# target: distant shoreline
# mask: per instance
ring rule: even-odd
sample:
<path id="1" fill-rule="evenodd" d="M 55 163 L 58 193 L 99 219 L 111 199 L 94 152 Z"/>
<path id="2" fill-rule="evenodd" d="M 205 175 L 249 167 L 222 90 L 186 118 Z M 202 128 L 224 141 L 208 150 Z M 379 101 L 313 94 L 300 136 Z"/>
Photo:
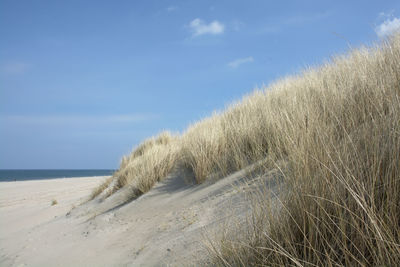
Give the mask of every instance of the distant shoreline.
<path id="1" fill-rule="evenodd" d="M 87 179 L 91 178 L 96 179 L 100 179 L 108 177 L 111 177 L 111 175 L 105 175 L 103 176 L 95 176 L 69 177 L 63 177 L 45 178 L 28 179 L 22 180 L 23 179 L 17 180 L 13 180 L 0 178 L 0 183 L 7 183 L 24 182 L 31 182 L 40 181 L 55 180 L 72 179 L 76 180 L 81 179 Z"/>
<path id="2" fill-rule="evenodd" d="M 27 181 L 36 180 L 59 179 L 68 178 L 95 177 L 99 177 L 110 176 L 116 171 L 112 169 L 57 169 L 52 169 L 44 170 L 37 169 L 35 170 L 0 170 L 0 182 L 4 182 Z"/>

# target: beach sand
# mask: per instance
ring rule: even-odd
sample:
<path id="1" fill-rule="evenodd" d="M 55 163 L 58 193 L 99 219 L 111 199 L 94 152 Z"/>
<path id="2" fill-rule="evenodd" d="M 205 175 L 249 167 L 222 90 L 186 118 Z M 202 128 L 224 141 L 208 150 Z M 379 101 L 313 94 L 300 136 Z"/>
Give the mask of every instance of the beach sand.
<path id="1" fill-rule="evenodd" d="M 106 177 L 84 177 L 80 178 L 67 178 L 43 180 L 38 180 L 7 182 L 0 182 L 0 266 L 15 266 L 27 264 L 44 261 L 51 256 L 57 254 L 57 246 L 61 241 L 56 240 L 60 237 L 60 233 L 65 232 L 73 223 L 69 223 L 64 219 L 67 212 L 87 199 L 92 189 L 100 184 Z M 50 237 L 56 232 L 57 237 L 54 240 Z M 50 244 L 51 241 L 55 241 L 55 244 Z M 58 203 L 53 205 L 53 200 Z"/>
<path id="2" fill-rule="evenodd" d="M 0 266 L 158 266 L 165 264 L 176 266 L 184 264 L 193 264 L 198 260 L 207 259 L 207 251 L 204 240 L 210 237 L 214 238 L 222 223 L 236 222 L 245 215 L 249 208 L 244 192 L 246 186 L 241 183 L 245 173 L 245 169 L 214 183 L 211 182 L 196 186 L 187 176 L 179 174 L 172 175 L 144 195 L 128 203 L 120 203 L 119 194 L 103 200 L 97 199 L 84 203 L 92 190 L 106 178 L 74 178 L 0 183 Z M 57 205 L 52 205 L 53 200 L 57 201 Z"/>

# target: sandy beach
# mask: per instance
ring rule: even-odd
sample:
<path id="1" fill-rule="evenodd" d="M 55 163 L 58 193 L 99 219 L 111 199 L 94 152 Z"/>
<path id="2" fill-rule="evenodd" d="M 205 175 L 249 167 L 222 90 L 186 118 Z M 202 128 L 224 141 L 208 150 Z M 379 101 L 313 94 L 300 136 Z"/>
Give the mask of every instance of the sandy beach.
<path id="1" fill-rule="evenodd" d="M 226 223 L 233 215 L 238 221 L 248 208 L 244 196 L 244 187 L 241 183 L 245 169 L 219 181 L 196 185 L 185 175 L 174 174 L 158 184 L 146 194 L 128 203 L 119 203 L 123 191 L 103 201 L 95 200 L 85 203 L 92 189 L 101 183 L 106 177 L 86 178 L 77 178 L 0 183 L 0 266 L 158 266 L 164 264 L 176 266 L 183 264 L 189 264 L 207 257 L 207 251 L 204 241 L 209 235 L 214 237 L 220 223 Z M 58 204 L 52 205 L 53 200 Z"/>
<path id="2" fill-rule="evenodd" d="M 56 255 L 57 250 L 62 241 L 59 241 L 64 234 L 67 235 L 64 231 L 73 223 L 63 220 L 66 213 L 79 204 L 86 200 L 92 189 L 101 183 L 107 177 L 85 177 L 81 178 L 72 178 L 41 180 L 6 182 L 0 182 L 0 266 L 37 265 Z M 58 264 L 49 260 L 48 264 Z M 55 242 L 53 245 L 49 242 Z M 55 200 L 57 204 L 53 203 Z"/>

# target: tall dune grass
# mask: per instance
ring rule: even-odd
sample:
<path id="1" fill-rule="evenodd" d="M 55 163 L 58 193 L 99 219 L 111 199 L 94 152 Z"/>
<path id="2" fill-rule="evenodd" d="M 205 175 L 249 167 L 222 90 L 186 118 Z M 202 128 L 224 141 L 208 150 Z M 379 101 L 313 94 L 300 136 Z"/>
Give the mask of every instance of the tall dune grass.
<path id="1" fill-rule="evenodd" d="M 302 76 L 284 81 L 273 86 L 271 91 L 266 93 L 265 112 L 273 115 L 273 122 L 269 121 L 272 128 L 266 127 L 267 131 L 275 131 L 274 137 L 275 147 L 265 146 L 270 151 L 278 152 L 278 156 L 284 159 L 288 167 L 280 168 L 289 192 L 282 199 L 282 208 L 278 214 L 274 212 L 269 199 L 258 194 L 252 196 L 259 200 L 256 204 L 249 225 L 243 227 L 240 239 L 227 235 L 211 248 L 214 264 L 225 265 L 253 265 L 342 266 L 398 266 L 400 262 L 400 36 L 396 35 L 388 42 L 371 49 L 364 48 L 354 51 L 348 56 L 334 59 L 332 63 L 313 70 L 306 71 Z"/>
<path id="2" fill-rule="evenodd" d="M 280 170 L 288 190 L 281 200 L 283 207 L 279 214 L 269 213 L 270 205 L 267 197 L 255 196 L 261 200 L 254 209 L 253 220 L 245 238 L 238 240 L 231 236 L 212 249 L 213 264 L 230 265 L 377 265 L 394 266 L 400 264 L 400 43 L 400 34 L 396 34 L 377 47 L 356 49 L 347 55 L 338 57 L 318 68 L 305 70 L 301 75 L 286 78 L 261 90 L 257 90 L 221 113 L 217 113 L 191 126 L 180 136 L 163 133 L 158 137 L 147 140 L 123 160 L 111 183 L 96 191 L 97 195 L 108 186 L 111 194 L 124 186 L 136 187 L 135 196 L 146 192 L 158 181 L 162 180 L 177 166 L 183 166 L 191 170 L 199 184 L 215 173 L 222 177 L 268 156 L 267 170 L 274 165 Z"/>

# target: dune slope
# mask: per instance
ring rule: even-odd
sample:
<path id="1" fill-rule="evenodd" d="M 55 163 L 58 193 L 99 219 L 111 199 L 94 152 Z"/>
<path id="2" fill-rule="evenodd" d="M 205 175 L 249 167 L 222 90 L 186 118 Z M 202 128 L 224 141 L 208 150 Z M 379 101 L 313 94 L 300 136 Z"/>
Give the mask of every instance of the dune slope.
<path id="1" fill-rule="evenodd" d="M 63 181 L 36 181 L 30 182 L 29 188 L 22 183 L 0 183 L 0 193 L 6 191 L 12 194 L 2 194 L 0 219 L 1 227 L 0 237 L 1 265 L 16 266 L 23 264 L 30 266 L 86 266 L 90 265 L 101 266 L 141 265 L 148 266 L 158 266 L 163 263 L 178 266 L 185 263 L 192 264 L 197 260 L 207 259 L 207 251 L 203 242 L 205 236 L 218 230 L 221 224 L 229 222 L 239 222 L 244 219 L 249 210 L 249 204 L 244 196 L 244 187 L 248 191 L 251 187 L 242 183 L 246 181 L 256 185 L 263 181 L 271 181 L 273 175 L 257 176 L 250 180 L 244 179 L 247 170 L 242 170 L 220 181 L 207 183 L 199 186 L 195 185 L 188 174 L 175 172 L 159 183 L 146 194 L 139 198 L 128 203 L 120 204 L 117 199 L 108 199 L 114 203 L 99 203 L 94 207 L 87 203 L 68 211 L 72 205 L 76 205 L 85 200 L 89 191 L 105 180 L 85 179 L 73 179 L 66 187 Z M 57 205 L 51 206 L 52 195 L 61 195 L 53 190 L 59 186 L 64 186 L 63 192 L 68 199 L 60 198 Z M 278 184 L 274 183 L 271 189 L 278 192 Z M 34 206 L 34 210 L 20 208 Z M 20 192 L 24 192 L 24 198 L 20 197 Z M 41 196 L 40 201 L 37 197 L 38 191 Z M 19 192 L 18 197 L 11 192 Z M 19 223 L 15 224 L 16 219 Z"/>

